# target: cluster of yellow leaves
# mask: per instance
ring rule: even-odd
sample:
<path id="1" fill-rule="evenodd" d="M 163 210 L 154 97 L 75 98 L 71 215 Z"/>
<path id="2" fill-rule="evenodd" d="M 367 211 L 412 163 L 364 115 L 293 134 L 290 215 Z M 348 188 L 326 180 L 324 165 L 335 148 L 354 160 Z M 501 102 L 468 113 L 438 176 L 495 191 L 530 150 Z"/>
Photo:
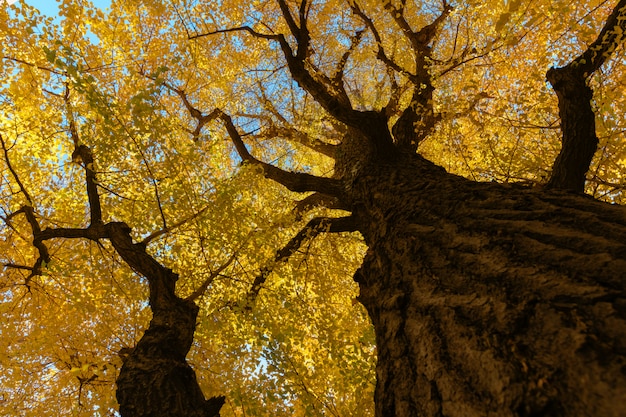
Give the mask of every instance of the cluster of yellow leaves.
<path id="1" fill-rule="evenodd" d="M 42 276 L 29 277 L 30 271 L 15 266 L 32 266 L 38 255 L 32 244 L 32 233 L 23 215 L 12 215 L 24 204 L 33 206 L 42 227 L 86 227 L 89 217 L 82 167 L 70 159 L 76 142 L 87 144 L 94 153 L 105 221 L 127 221 L 138 241 L 149 238 L 149 252 L 180 275 L 178 291 L 184 297 L 206 286 L 206 291 L 196 300 L 201 307 L 195 343 L 189 358 L 207 395 L 227 395 L 223 416 L 373 416 L 375 340 L 365 313 L 355 299 L 358 290 L 351 278 L 364 252 L 358 235 L 322 236 L 306 244 L 285 264 L 276 265 L 251 310 L 246 309 L 245 299 L 260 268 L 271 264 L 274 255 L 307 221 L 295 221 L 291 208 L 296 197 L 240 163 L 223 127 L 217 121 L 206 124 L 196 139 L 192 134 L 198 123 L 180 97 L 205 116 L 218 107 L 232 115 L 254 156 L 286 169 L 331 176 L 333 161 L 308 149 L 316 139 L 334 144 L 341 137 L 336 125 L 290 79 L 278 45 L 240 30 L 194 37 L 246 25 L 263 34 L 289 33 L 275 0 L 207 2 L 190 0 L 130 2 L 114 1 L 106 13 L 81 0 L 63 0 L 58 19 L 44 18 L 23 3 L 0 9 L 0 114 L 0 130 L 13 173 L 3 153 L 0 157 L 0 262 L 5 265 L 0 280 L 0 415 L 114 415 L 114 381 L 121 365 L 120 349 L 134 346 L 149 321 L 145 283 L 123 264 L 106 242 L 46 241 L 53 259 Z M 611 5 L 599 2 L 497 1 L 456 3 L 433 46 L 434 107 L 443 116 L 435 133 L 420 146 L 423 154 L 454 172 L 479 180 L 543 182 L 559 149 L 558 108 L 544 74 L 550 66 L 564 64 L 593 40 Z M 589 191 L 615 202 L 624 202 L 626 152 L 623 113 L 623 50 L 592 80 L 601 146 L 589 175 Z M 332 77 L 362 23 L 343 1 L 313 2 L 308 14 L 314 67 Z M 379 109 L 388 102 L 391 86 L 389 74 L 376 56 L 379 45 L 367 30 L 343 68 L 345 87 L 355 107 Z M 357 2 L 378 28 L 386 54 L 409 72 L 415 70 L 406 39 L 379 0 Z M 429 23 L 441 12 L 437 5 L 408 1 L 404 14 L 414 29 Z M 409 84 L 402 75 L 393 76 L 401 89 Z M 217 277 L 212 273 L 228 263 Z"/>
<path id="2" fill-rule="evenodd" d="M 180 274 L 179 291 L 183 297 L 201 288 L 213 271 L 233 257 L 234 261 L 212 281 L 198 302 L 202 307 L 195 346 L 189 357 L 207 394 L 225 394 L 229 399 L 222 415 L 347 415 L 356 408 L 367 414 L 372 408 L 374 340 L 362 307 L 353 302 L 357 287 L 350 279 L 363 251 L 355 236 L 318 239 L 288 265 L 278 266 L 250 313 L 242 307 L 255 276 L 304 223 L 294 224 L 291 208 L 296 197 L 264 179 L 253 169 L 240 167 L 222 127 L 217 123 L 206 126 L 196 141 L 189 132 L 196 126 L 173 88 L 180 89 L 200 111 L 208 112 L 218 105 L 235 114 L 245 113 L 255 98 L 237 78 L 265 58 L 260 48 L 247 49 L 221 38 L 212 43 L 190 44 L 175 10 L 166 10 L 158 2 L 141 5 L 114 4 L 107 15 L 78 1 L 61 2 L 59 21 L 46 20 L 24 4 L 5 13 L 1 36 L 13 41 L 3 45 L 2 117 L 0 131 L 6 141 L 8 160 L 31 199 L 26 198 L 3 156 L 1 166 L 1 260 L 3 264 L 0 304 L 5 322 L 1 328 L 3 348 L 0 401 L 1 415 L 113 415 L 115 409 L 114 382 L 121 366 L 120 350 L 135 345 L 150 318 L 145 282 L 130 271 L 107 243 L 58 240 L 46 242 L 53 257 L 41 276 L 29 277 L 30 271 L 13 266 L 32 266 L 37 258 L 29 226 L 22 215 L 11 215 L 25 204 L 33 206 L 42 227 L 86 227 L 89 217 L 82 167 L 70 158 L 76 142 L 87 144 L 93 151 L 105 221 L 126 221 L 139 241 L 150 236 L 149 252 Z M 315 169 L 328 174 L 329 161 L 298 157 L 298 146 L 270 136 L 249 146 L 256 155 L 291 169 Z"/>

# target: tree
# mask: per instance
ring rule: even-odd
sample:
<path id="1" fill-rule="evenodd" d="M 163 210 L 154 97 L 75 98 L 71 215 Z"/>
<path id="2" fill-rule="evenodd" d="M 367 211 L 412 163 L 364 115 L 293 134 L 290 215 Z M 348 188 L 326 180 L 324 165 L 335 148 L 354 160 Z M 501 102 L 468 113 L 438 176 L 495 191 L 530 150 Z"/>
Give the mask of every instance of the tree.
<path id="1" fill-rule="evenodd" d="M 44 350 L 50 342 L 28 342 L 34 361 L 45 359 L 49 379 L 64 376 L 77 385 L 78 411 L 100 394 L 95 386 L 115 378 L 121 415 L 215 416 L 227 397 L 222 414 L 369 415 L 363 396 L 370 388 L 371 347 L 367 328 L 346 280 L 332 288 L 325 286 L 352 273 L 359 290 L 358 300 L 371 318 L 377 351 L 374 416 L 544 416 L 620 415 L 626 396 L 624 368 L 626 248 L 626 213 L 622 207 L 624 160 L 620 47 L 626 23 L 626 1 L 612 7 L 596 2 L 556 6 L 548 2 L 437 3 L 374 1 L 323 2 L 270 0 L 254 2 L 113 4 L 107 15 L 76 1 L 62 2 L 60 27 L 24 7 L 11 9 L 22 17 L 5 19 L 2 128 L 5 291 L 3 304 L 10 328 L 32 335 L 41 321 L 62 335 L 54 353 Z M 125 337 L 120 362 L 94 360 L 96 349 L 78 349 L 57 317 L 44 317 L 50 311 L 68 311 L 67 304 L 87 310 L 85 326 L 99 338 L 130 331 L 141 328 L 147 299 L 153 317 L 141 337 Z M 217 356 L 257 358 L 239 369 L 219 370 L 223 377 L 198 377 L 187 361 L 195 339 L 208 364 Z M 215 387 L 239 377 L 252 385 L 258 381 L 271 409 L 246 408 L 246 399 Z M 24 391 L 17 378 L 7 375 L 7 397 L 16 398 Z M 92 403 L 91 413 L 114 407 L 110 400 Z M 313 358 L 324 351 L 332 365 Z M 324 278 L 308 285 L 309 273 Z M 334 382 L 326 392 L 317 383 Z M 294 207 L 282 208 L 300 195 Z M 110 339 L 101 345 L 121 347 Z"/>

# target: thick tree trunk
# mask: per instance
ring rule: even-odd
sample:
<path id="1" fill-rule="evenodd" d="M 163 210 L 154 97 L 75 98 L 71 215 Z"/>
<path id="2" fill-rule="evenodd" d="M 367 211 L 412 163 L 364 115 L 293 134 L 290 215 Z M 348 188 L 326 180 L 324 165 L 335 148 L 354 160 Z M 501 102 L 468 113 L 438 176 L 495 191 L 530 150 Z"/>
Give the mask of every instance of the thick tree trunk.
<path id="1" fill-rule="evenodd" d="M 548 71 L 547 78 L 552 85 L 557 95 L 559 103 L 559 115 L 561 120 L 562 140 L 562 148 L 553 165 L 552 174 L 547 186 L 551 188 L 575 191 L 582 193 L 585 185 L 586 175 L 594 155 L 597 149 L 598 141 L 595 130 L 595 116 L 591 103 L 593 93 L 582 72 L 575 67 L 569 66 L 561 68 L 553 68 Z"/>
<path id="2" fill-rule="evenodd" d="M 193 301 L 180 299 L 175 293 L 175 286 L 178 276 L 169 269 L 161 265 L 145 251 L 145 246 L 132 242 L 128 226 L 123 223 L 110 223 L 105 226 L 107 234 L 116 250 L 128 264 L 148 279 L 150 294 L 149 300 L 153 315 L 150 325 L 136 346 L 126 358 L 117 381 L 117 398 L 121 417 L 219 417 L 219 411 L 224 402 L 224 397 L 214 397 L 206 400 L 197 382 L 195 374 L 185 359 L 193 342 L 198 308 Z"/>
<path id="3" fill-rule="evenodd" d="M 369 249 L 362 266 L 354 276 L 361 290 L 360 299 L 369 312 L 376 331 L 378 349 L 376 417 L 441 416 L 623 416 L 626 397 L 626 209 L 601 203 L 583 196 L 487 183 L 475 183 L 452 175 L 417 156 L 404 156 L 400 162 L 370 166 L 353 182 L 354 211 Z"/>
<path id="4" fill-rule="evenodd" d="M 172 304 L 170 310 L 153 311 L 153 318 L 148 328 L 136 346 L 124 361 L 124 365 L 117 380 L 117 398 L 120 405 L 119 412 L 124 417 L 157 417 L 161 416 L 194 417 L 217 417 L 224 401 L 224 397 L 217 397 L 206 400 L 198 384 L 193 370 L 186 361 L 185 357 L 191 346 L 198 308 L 193 302 L 181 300 Z"/>

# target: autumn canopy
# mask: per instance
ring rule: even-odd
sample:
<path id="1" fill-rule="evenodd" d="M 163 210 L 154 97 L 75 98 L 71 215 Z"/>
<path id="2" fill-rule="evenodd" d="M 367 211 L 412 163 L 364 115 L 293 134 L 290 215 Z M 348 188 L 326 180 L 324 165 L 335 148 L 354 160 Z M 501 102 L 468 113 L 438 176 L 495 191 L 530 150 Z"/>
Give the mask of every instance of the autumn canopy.
<path id="1" fill-rule="evenodd" d="M 626 401 L 626 67 L 624 48 L 626 1 L 585 0 L 436 0 L 223 0 L 113 1 L 105 11 L 84 0 L 60 0 L 58 16 L 46 16 L 23 1 L 0 2 L 0 416 L 400 416 L 620 416 Z"/>

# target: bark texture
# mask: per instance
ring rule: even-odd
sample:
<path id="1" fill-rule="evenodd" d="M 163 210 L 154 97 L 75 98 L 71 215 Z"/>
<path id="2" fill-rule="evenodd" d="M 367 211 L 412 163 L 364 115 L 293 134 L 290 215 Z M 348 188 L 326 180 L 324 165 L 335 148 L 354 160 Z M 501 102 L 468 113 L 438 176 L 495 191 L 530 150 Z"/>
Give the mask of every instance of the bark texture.
<path id="1" fill-rule="evenodd" d="M 587 84 L 586 78 L 577 67 L 552 68 L 547 74 L 547 79 L 552 85 L 557 95 L 559 103 L 559 115 L 561 120 L 562 140 L 562 148 L 553 165 L 551 177 L 547 186 L 552 188 L 583 192 L 587 173 L 598 144 L 595 128 L 595 116 L 591 103 L 593 96 L 592 90 Z"/>
<path id="2" fill-rule="evenodd" d="M 623 416 L 626 396 L 626 209 L 596 202 L 584 196 L 485 183 L 475 183 L 449 174 L 419 156 L 409 155 L 394 163 L 368 166 L 352 185 L 354 213 L 369 250 L 355 278 L 361 289 L 360 300 L 368 310 L 376 331 L 378 351 L 376 404 L 377 417 L 440 416 Z"/>
<path id="3" fill-rule="evenodd" d="M 159 416 L 178 417 L 219 417 L 219 411 L 224 402 L 224 397 L 214 397 L 206 400 L 197 382 L 195 374 L 185 358 L 192 344 L 195 330 L 198 308 L 193 301 L 180 299 L 175 293 L 175 286 L 178 276 L 169 269 L 161 265 L 145 251 L 145 247 L 141 244 L 133 243 L 130 234 L 130 229 L 124 223 L 110 223 L 106 225 L 109 237 L 115 249 L 128 264 L 147 278 L 150 289 L 150 305 L 153 313 L 153 317 L 148 328 L 136 346 L 125 360 L 117 381 L 117 399 L 120 406 L 119 410 L 122 417 L 155 417 Z"/>

